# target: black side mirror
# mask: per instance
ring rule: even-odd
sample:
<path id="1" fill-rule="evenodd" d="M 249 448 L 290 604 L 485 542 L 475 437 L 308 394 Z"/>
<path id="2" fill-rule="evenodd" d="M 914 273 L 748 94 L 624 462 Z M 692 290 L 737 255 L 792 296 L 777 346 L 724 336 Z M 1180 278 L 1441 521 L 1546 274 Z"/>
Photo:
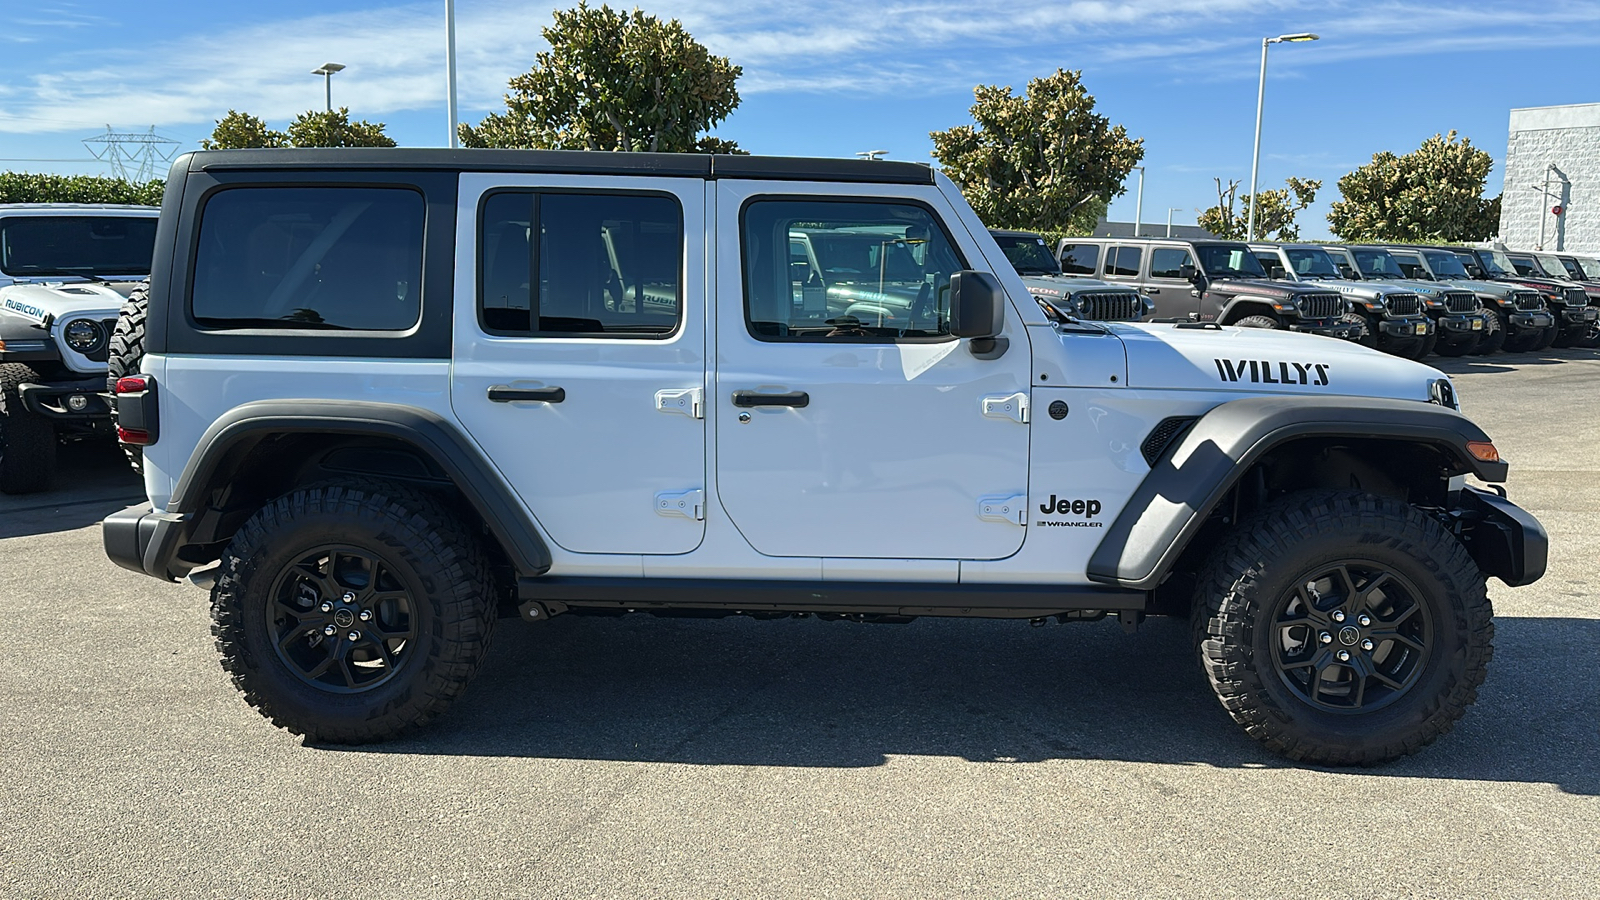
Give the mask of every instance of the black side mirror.
<path id="1" fill-rule="evenodd" d="M 999 281 L 990 273 L 963 269 L 951 275 L 950 320 L 950 332 L 958 337 L 981 338 L 992 338 L 1000 333 L 1004 324 L 1004 293 Z"/>
<path id="2" fill-rule="evenodd" d="M 1279 265 L 1273 265 L 1268 270 L 1268 275 L 1271 280 L 1283 280 L 1286 276 L 1286 271 L 1284 267 Z"/>
<path id="3" fill-rule="evenodd" d="M 1192 282 L 1195 280 L 1197 273 L 1196 267 L 1190 263 L 1184 263 L 1179 266 L 1178 272 L 1181 279 Z"/>
<path id="4" fill-rule="evenodd" d="M 1357 280 L 1354 272 L 1351 266 L 1341 262 L 1337 267 L 1341 277 L 1346 280 Z"/>

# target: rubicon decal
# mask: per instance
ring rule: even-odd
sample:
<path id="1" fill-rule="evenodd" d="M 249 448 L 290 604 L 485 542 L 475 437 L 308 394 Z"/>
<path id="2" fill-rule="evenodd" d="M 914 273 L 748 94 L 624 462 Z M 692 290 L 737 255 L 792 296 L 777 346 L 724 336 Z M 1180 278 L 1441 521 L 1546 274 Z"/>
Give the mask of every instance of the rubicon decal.
<path id="1" fill-rule="evenodd" d="M 1053 493 L 1047 502 L 1041 503 L 1039 507 L 1041 514 L 1072 517 L 1065 519 L 1041 519 L 1036 523 L 1041 526 L 1054 527 L 1077 527 L 1104 528 L 1104 522 L 1093 521 L 1102 511 L 1102 501 L 1091 499 L 1063 499 Z"/>
<path id="2" fill-rule="evenodd" d="M 39 320 L 43 320 L 46 314 L 42 308 L 12 300 L 8 298 L 4 302 L 4 308 Z"/>
<path id="3" fill-rule="evenodd" d="M 1330 382 L 1329 376 L 1330 364 L 1256 360 L 1236 360 L 1217 358 L 1213 359 L 1220 377 L 1224 382 L 1236 382 L 1247 381 L 1252 383 L 1321 386 L 1327 386 Z"/>

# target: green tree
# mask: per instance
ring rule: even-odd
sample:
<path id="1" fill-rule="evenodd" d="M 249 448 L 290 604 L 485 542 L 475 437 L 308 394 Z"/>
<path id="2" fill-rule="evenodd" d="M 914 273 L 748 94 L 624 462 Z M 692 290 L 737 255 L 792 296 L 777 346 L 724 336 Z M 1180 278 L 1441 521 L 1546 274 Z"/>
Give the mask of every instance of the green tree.
<path id="1" fill-rule="evenodd" d="M 1256 236 L 1262 239 L 1294 241 L 1299 239 L 1299 230 L 1295 220 L 1298 213 L 1311 205 L 1323 183 L 1319 180 L 1290 177 L 1284 189 L 1259 191 L 1260 204 L 1256 214 Z M 1255 199 L 1249 194 L 1238 198 L 1239 208 L 1235 213 L 1235 204 L 1239 183 L 1231 180 L 1225 190 L 1220 179 L 1215 179 L 1218 195 L 1218 204 L 1202 212 L 1198 218 L 1199 225 L 1219 237 L 1235 240 L 1247 239 L 1250 208 Z"/>
<path id="2" fill-rule="evenodd" d="M 1337 183 L 1343 198 L 1333 203 L 1327 219 L 1336 235 L 1349 241 L 1454 242 L 1488 239 L 1498 231 L 1500 200 L 1483 198 L 1485 183 L 1494 162 L 1490 154 L 1472 146 L 1469 139 L 1456 140 L 1456 131 L 1426 139 L 1418 149 L 1401 157 L 1387 151 L 1375 154 L 1371 162 L 1342 177 Z"/>
<path id="3" fill-rule="evenodd" d="M 120 179 L 96 176 L 67 176 L 48 174 L 5 172 L 0 174 L 0 203 L 103 203 L 160 206 L 164 191 L 164 180 L 155 180 L 141 184 Z"/>
<path id="4" fill-rule="evenodd" d="M 288 138 L 284 133 L 269 129 L 263 120 L 249 114 L 230 109 L 222 119 L 216 121 L 216 126 L 210 138 L 201 140 L 200 144 L 205 150 L 222 149 L 239 149 L 272 148 L 288 146 Z"/>
<path id="5" fill-rule="evenodd" d="M 1082 86 L 1080 71 L 1057 70 L 1052 76 L 1030 80 L 1025 95 L 1014 96 L 1011 87 L 978 85 L 970 112 L 974 123 L 931 133 L 934 154 L 949 177 L 958 184 L 979 216 L 990 226 L 1085 233 L 1092 228 L 1112 198 L 1126 192 L 1125 179 L 1143 157 L 1143 140 L 1128 138 L 1125 128 L 1094 112 L 1095 100 Z"/>
<path id="6" fill-rule="evenodd" d="M 396 141 L 384 134 L 384 123 L 370 123 L 364 120 L 350 121 L 347 107 L 331 111 L 308 111 L 299 115 L 288 127 L 287 134 L 290 145 L 297 147 L 395 147 Z"/>
<path id="7" fill-rule="evenodd" d="M 461 123 L 458 134 L 464 147 L 479 147 L 688 152 L 737 152 L 737 145 L 727 140 L 700 137 L 735 110 L 741 100 L 735 85 L 743 70 L 697 43 L 676 19 L 664 22 L 635 8 L 630 14 L 581 2 L 577 8 L 555 12 L 553 25 L 542 30 L 550 50 L 538 53 L 532 70 L 510 80 L 505 114 L 490 114 L 476 127 Z"/>

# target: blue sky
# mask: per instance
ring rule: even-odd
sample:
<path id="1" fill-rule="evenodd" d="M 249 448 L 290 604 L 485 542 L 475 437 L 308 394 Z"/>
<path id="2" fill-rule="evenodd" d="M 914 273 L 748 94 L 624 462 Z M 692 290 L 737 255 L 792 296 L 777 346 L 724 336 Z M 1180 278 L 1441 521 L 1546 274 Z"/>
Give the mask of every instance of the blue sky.
<path id="1" fill-rule="evenodd" d="M 1212 177 L 1248 179 L 1261 37 L 1296 31 L 1318 32 L 1319 43 L 1274 46 L 1268 75 L 1261 183 L 1268 189 L 1292 175 L 1324 180 L 1318 204 L 1300 217 L 1305 237 L 1326 235 L 1325 215 L 1337 178 L 1384 149 L 1405 152 L 1435 133 L 1456 130 L 1497 157 L 1488 192 L 1499 192 L 1510 108 L 1600 101 L 1600 2 L 1200 0 L 1072 0 L 1032 3 L 979 0 L 794 0 L 742 3 L 725 0 L 659 0 L 643 7 L 658 16 L 679 18 L 701 42 L 743 66 L 742 105 L 718 132 L 756 153 L 843 157 L 865 149 L 886 149 L 892 159 L 929 160 L 929 131 L 967 122 L 973 84 L 1024 84 L 1059 67 L 1080 69 L 1102 112 L 1146 140 L 1145 222 L 1187 221 L 1216 200 Z M 334 100 L 358 117 L 385 122 L 402 146 L 440 146 L 445 142 L 443 2 L 385 3 L 372 0 L 277 0 L 273 3 L 0 0 L 0 169 L 104 174 L 81 141 L 97 132 L 156 129 L 191 150 L 229 108 L 251 111 L 280 128 L 299 111 L 322 105 L 322 80 L 308 71 L 327 60 L 350 66 L 333 80 Z M 555 3 L 457 0 L 461 118 L 471 122 L 500 107 L 506 79 L 530 67 Z M 1111 217 L 1133 219 L 1134 178 Z"/>

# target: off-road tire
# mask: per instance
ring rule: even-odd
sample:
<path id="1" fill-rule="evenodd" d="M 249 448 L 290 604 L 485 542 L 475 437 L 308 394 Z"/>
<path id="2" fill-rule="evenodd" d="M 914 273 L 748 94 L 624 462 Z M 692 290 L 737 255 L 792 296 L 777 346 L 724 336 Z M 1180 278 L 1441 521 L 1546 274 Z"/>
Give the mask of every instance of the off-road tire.
<path id="1" fill-rule="evenodd" d="M 149 300 L 149 284 L 145 283 L 135 287 L 121 308 L 108 345 L 107 368 L 107 392 L 114 395 L 117 380 L 125 376 L 139 373 L 145 351 L 145 339 Z M 142 474 L 142 448 L 134 445 L 120 444 L 134 470 Z"/>
<path id="2" fill-rule="evenodd" d="M 1536 331 L 1524 329 L 1519 333 L 1513 333 L 1508 329 L 1503 348 L 1505 352 L 1527 352 L 1533 350 L 1544 336 L 1544 329 Z"/>
<path id="3" fill-rule="evenodd" d="M 1375 323 L 1371 322 L 1366 316 L 1359 313 L 1352 312 L 1344 314 L 1341 318 L 1345 324 L 1359 326 L 1358 335 L 1352 341 L 1369 347 L 1376 348 L 1378 339 Z"/>
<path id="4" fill-rule="evenodd" d="M 1508 332 L 1508 315 L 1497 309 L 1489 309 L 1485 318 L 1484 331 L 1478 343 L 1471 352 L 1472 355 L 1484 356 L 1499 352 L 1504 345 Z"/>
<path id="5" fill-rule="evenodd" d="M 497 608 L 485 550 L 461 521 L 428 495 L 404 486 L 376 480 L 352 480 L 300 488 L 269 502 L 240 528 L 221 558 L 219 577 L 212 591 L 213 633 L 222 666 L 247 701 L 274 724 L 318 743 L 353 744 L 388 740 L 417 729 L 444 712 L 468 685 L 486 653 Z M 278 648 L 282 625 L 275 621 L 274 585 L 311 551 L 330 543 L 373 554 L 404 583 L 415 622 L 410 654 L 385 681 L 353 693 L 323 689 L 294 671 Z"/>
<path id="6" fill-rule="evenodd" d="M 26 408 L 18 390 L 21 385 L 36 382 L 39 376 L 31 367 L 17 363 L 0 364 L 0 493 L 11 494 L 35 493 L 47 490 L 52 486 L 55 477 L 57 441 L 54 426 L 45 417 Z"/>
<path id="7" fill-rule="evenodd" d="M 1452 358 L 1464 356 L 1475 352 L 1482 342 L 1484 334 L 1480 332 L 1478 336 L 1465 340 L 1450 342 L 1439 341 L 1432 350 L 1440 356 Z"/>
<path id="8" fill-rule="evenodd" d="M 1241 318 L 1231 324 L 1236 327 L 1272 329 L 1281 329 L 1282 325 L 1277 319 L 1264 315 L 1254 315 Z"/>
<path id="9" fill-rule="evenodd" d="M 1323 765 L 1373 765 L 1414 753 L 1451 729 L 1476 696 L 1492 656 L 1492 610 L 1482 574 L 1462 544 L 1432 518 L 1398 500 L 1355 491 L 1319 491 L 1290 495 L 1243 519 L 1217 547 L 1198 583 L 1192 622 L 1201 666 L 1228 714 L 1267 748 L 1295 760 Z M 1400 574 L 1418 588 L 1417 601 L 1431 617 L 1430 649 L 1409 688 L 1373 710 L 1325 711 L 1292 691 L 1273 665 L 1271 621 L 1280 602 L 1310 572 L 1344 559 L 1368 560 Z"/>
<path id="10" fill-rule="evenodd" d="M 1556 339 L 1560 336 L 1561 330 L 1559 325 L 1552 325 L 1543 330 L 1539 339 L 1534 345 L 1532 349 L 1536 351 L 1542 351 L 1548 349 L 1555 343 Z"/>
<path id="11" fill-rule="evenodd" d="M 1433 353 L 1437 345 L 1439 337 L 1436 323 L 1430 323 L 1430 330 L 1422 339 L 1414 345 L 1407 357 L 1413 360 L 1420 360 Z"/>

